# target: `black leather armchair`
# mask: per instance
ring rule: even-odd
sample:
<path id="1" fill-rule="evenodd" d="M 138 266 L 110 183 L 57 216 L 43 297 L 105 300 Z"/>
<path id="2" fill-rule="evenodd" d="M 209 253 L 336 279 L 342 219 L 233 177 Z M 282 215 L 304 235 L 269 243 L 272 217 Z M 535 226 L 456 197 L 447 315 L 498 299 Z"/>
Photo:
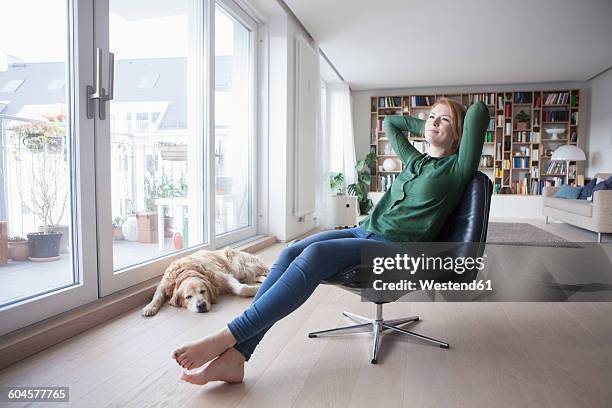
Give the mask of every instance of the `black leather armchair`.
<path id="1" fill-rule="evenodd" d="M 481 172 L 477 172 L 465 190 L 464 195 L 459 205 L 449 217 L 444 229 L 440 233 L 435 241 L 442 242 L 460 242 L 472 244 L 458 245 L 443 254 L 444 256 L 463 257 L 479 257 L 483 255 L 486 239 L 492 189 L 492 184 L 489 178 Z M 371 358 L 371 363 L 376 364 L 380 342 L 381 332 L 391 330 L 419 338 L 436 344 L 443 348 L 449 348 L 449 344 L 432 338 L 409 331 L 398 326 L 419 320 L 418 316 L 387 320 L 383 319 L 383 304 L 389 302 L 374 298 L 368 298 L 376 307 L 374 318 L 368 318 L 344 311 L 343 315 L 357 323 L 354 325 L 309 333 L 310 338 L 332 335 L 350 334 L 364 332 L 373 332 L 373 340 Z M 363 267 L 371 270 L 371 266 L 359 265 L 342 271 L 322 283 L 339 286 L 354 293 L 361 294 L 365 284 L 361 282 Z M 452 281 L 470 281 L 474 279 L 478 271 L 474 269 L 460 275 L 453 273 Z M 445 276 L 444 281 L 448 281 L 450 276 Z"/>

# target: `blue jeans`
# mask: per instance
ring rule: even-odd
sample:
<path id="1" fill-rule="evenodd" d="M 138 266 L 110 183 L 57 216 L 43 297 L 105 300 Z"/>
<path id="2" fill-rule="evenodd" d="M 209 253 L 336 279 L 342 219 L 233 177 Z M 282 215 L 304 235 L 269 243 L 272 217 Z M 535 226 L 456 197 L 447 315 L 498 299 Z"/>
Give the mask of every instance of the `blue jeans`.
<path id="1" fill-rule="evenodd" d="M 320 282 L 334 275 L 344 269 L 361 263 L 361 258 L 363 250 L 374 251 L 387 249 L 393 242 L 383 237 L 367 231 L 360 227 L 349 229 L 325 231 L 308 237 L 284 248 L 277 260 L 271 268 L 267 277 L 259 289 L 251 305 L 239 316 L 228 323 L 228 327 L 238 343 L 234 346 L 248 361 L 258 344 L 272 325 L 302 305 L 313 292 Z"/>

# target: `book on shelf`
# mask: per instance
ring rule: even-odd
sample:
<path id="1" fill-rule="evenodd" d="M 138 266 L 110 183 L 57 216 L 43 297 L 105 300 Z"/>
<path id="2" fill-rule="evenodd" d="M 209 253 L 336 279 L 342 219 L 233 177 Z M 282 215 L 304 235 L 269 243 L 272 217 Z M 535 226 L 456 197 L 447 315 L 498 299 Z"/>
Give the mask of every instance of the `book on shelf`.
<path id="1" fill-rule="evenodd" d="M 401 98 L 399 97 L 379 97 L 378 102 L 378 107 L 381 108 L 390 108 L 401 107 Z"/>
<path id="2" fill-rule="evenodd" d="M 514 95 L 514 103 L 524 104 L 527 103 L 531 103 L 532 101 L 532 93 L 530 92 L 515 92 Z"/>
<path id="3" fill-rule="evenodd" d="M 498 96 L 497 108 L 498 110 L 502 110 L 504 109 L 504 105 L 503 96 L 499 95 Z"/>
<path id="4" fill-rule="evenodd" d="M 493 118 L 491 118 L 488 125 L 487 130 L 494 130 L 495 126 L 495 122 Z"/>
<path id="5" fill-rule="evenodd" d="M 579 105 L 579 94 L 572 92 L 570 105 L 572 106 L 570 107 L 578 107 Z"/>
<path id="6" fill-rule="evenodd" d="M 567 122 L 569 118 L 568 112 L 566 111 L 562 111 L 556 110 L 558 111 L 547 111 L 543 112 L 542 117 L 543 122 Z"/>
<path id="7" fill-rule="evenodd" d="M 531 166 L 530 174 L 531 178 L 539 178 L 539 167 L 537 166 Z"/>
<path id="8" fill-rule="evenodd" d="M 578 112 L 572 112 L 571 115 L 570 124 L 573 125 L 578 125 Z"/>
<path id="9" fill-rule="evenodd" d="M 503 127 L 504 123 L 504 115 L 497 115 L 497 126 L 499 127 Z"/>
<path id="10" fill-rule="evenodd" d="M 538 94 L 535 99 L 534 104 L 534 108 L 540 108 L 541 106 L 541 96 Z"/>
<path id="11" fill-rule="evenodd" d="M 539 143 L 540 141 L 540 132 L 532 132 L 531 135 L 531 142 L 534 143 Z"/>
<path id="12" fill-rule="evenodd" d="M 561 92 L 559 93 L 549 93 L 546 98 L 545 105 L 559 105 L 568 104 L 569 100 L 569 93 L 567 92 Z"/>
<path id="13" fill-rule="evenodd" d="M 504 115 L 506 118 L 510 118 L 511 116 L 511 104 L 506 102 L 504 110 Z"/>
<path id="14" fill-rule="evenodd" d="M 505 134 L 507 135 L 511 135 L 512 130 L 511 127 L 511 123 L 509 122 L 507 122 L 505 126 Z"/>
<path id="15" fill-rule="evenodd" d="M 493 93 L 480 93 L 476 94 L 471 94 L 472 98 L 471 102 L 472 104 L 478 102 L 483 102 L 488 105 L 493 105 L 495 102 L 495 94 Z"/>
<path id="16" fill-rule="evenodd" d="M 551 161 L 548 166 L 546 172 L 546 174 L 565 174 L 565 162 L 555 161 Z"/>
<path id="17" fill-rule="evenodd" d="M 529 157 L 514 157 L 513 160 L 513 168 L 516 169 L 527 169 L 529 166 Z"/>
<path id="18" fill-rule="evenodd" d="M 573 130 L 572 131 L 570 139 L 570 142 L 573 143 L 577 142 L 577 133 L 575 129 Z"/>
<path id="19" fill-rule="evenodd" d="M 502 147 L 501 143 L 496 143 L 496 157 L 500 158 L 502 155 Z"/>
<path id="20" fill-rule="evenodd" d="M 435 102 L 435 98 L 432 96 L 412 96 L 411 99 L 411 106 L 413 107 L 426 106 L 430 106 Z"/>
<path id="21" fill-rule="evenodd" d="M 539 149 L 537 148 L 533 148 L 532 146 L 531 151 L 532 162 L 533 161 L 538 161 L 539 159 Z"/>

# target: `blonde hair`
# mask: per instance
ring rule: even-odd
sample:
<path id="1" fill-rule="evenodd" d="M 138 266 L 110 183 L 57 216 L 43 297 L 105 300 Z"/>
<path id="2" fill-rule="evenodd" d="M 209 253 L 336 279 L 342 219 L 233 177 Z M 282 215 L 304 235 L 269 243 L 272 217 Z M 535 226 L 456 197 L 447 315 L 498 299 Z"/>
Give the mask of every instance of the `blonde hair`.
<path id="1" fill-rule="evenodd" d="M 454 100 L 448 98 L 442 97 L 436 101 L 432 107 L 432 111 L 437 105 L 442 104 L 448 107 L 451 113 L 451 125 L 452 133 L 451 154 L 453 154 L 457 151 L 459 147 L 461 142 L 464 119 L 466 114 L 466 110 L 464 106 Z"/>

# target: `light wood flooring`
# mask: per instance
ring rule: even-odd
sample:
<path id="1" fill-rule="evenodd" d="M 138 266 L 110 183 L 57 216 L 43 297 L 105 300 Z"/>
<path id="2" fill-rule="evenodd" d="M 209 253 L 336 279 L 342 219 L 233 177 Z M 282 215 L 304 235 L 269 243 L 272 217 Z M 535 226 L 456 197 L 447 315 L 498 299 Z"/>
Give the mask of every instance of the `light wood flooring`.
<path id="1" fill-rule="evenodd" d="M 378 366 L 369 363 L 370 339 L 366 334 L 330 338 L 308 339 L 307 332 L 348 324 L 341 315 L 342 309 L 369 316 L 374 312 L 372 304 L 360 302 L 359 297 L 335 287 L 321 285 L 302 307 L 272 328 L 247 364 L 245 382 L 238 385 L 215 383 L 200 387 L 179 381 L 180 369 L 170 357 L 171 350 L 181 343 L 214 332 L 248 305 L 249 299 L 223 297 L 210 314 L 198 314 L 165 306 L 155 318 L 144 319 L 134 310 L 0 371 L 0 386 L 70 386 L 70 406 L 84 407 L 345 407 L 612 407 L 612 303 L 393 303 L 385 306 L 385 318 L 420 315 L 421 321 L 407 325 L 409 329 L 451 343 L 449 350 L 395 334 L 384 334 Z M 534 224 L 569 240 L 587 240 L 582 232 L 564 224 Z M 284 245 L 278 244 L 259 253 L 270 264 Z M 1 406 L 38 406 L 42 404 L 3 404 Z"/>

